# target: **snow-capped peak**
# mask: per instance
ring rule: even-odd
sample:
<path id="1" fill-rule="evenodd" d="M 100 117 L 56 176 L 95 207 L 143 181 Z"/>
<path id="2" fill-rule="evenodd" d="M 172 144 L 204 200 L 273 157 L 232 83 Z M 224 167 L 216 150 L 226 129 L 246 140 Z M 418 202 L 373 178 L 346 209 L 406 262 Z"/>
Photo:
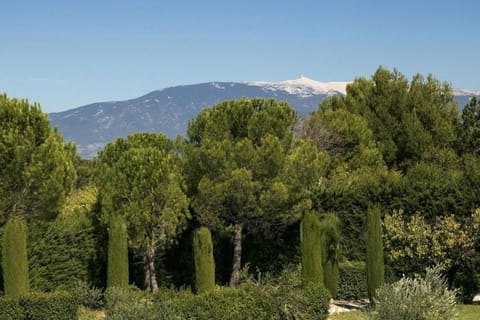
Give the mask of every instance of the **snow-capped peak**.
<path id="1" fill-rule="evenodd" d="M 285 91 L 291 94 L 295 94 L 299 95 L 303 97 L 308 97 L 314 95 L 323 94 L 330 95 L 341 94 L 346 95 L 346 87 L 349 82 L 320 82 L 309 78 L 302 75 L 300 78 L 292 80 L 287 80 L 279 82 L 269 82 L 261 81 L 247 82 L 246 84 L 253 86 L 257 86 L 262 87 L 266 90 L 271 91 L 275 91 L 280 90 Z"/>
<path id="2" fill-rule="evenodd" d="M 457 96 L 480 96 L 480 90 L 474 90 L 458 89 L 454 89 L 453 92 L 454 95 Z"/>

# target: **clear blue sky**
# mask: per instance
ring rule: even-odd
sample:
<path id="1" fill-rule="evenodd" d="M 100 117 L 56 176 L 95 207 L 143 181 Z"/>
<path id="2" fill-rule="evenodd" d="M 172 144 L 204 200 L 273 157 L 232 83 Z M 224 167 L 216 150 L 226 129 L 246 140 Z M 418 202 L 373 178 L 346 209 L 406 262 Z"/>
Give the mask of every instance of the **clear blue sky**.
<path id="1" fill-rule="evenodd" d="M 425 74 L 432 73 L 437 79 L 450 82 L 455 88 L 480 89 L 480 1 L 414 0 L 391 1 L 355 0 L 334 1 L 308 0 L 205 1 L 185 0 L 157 1 L 88 0 L 76 1 L 3 0 L 0 4 L 0 92 L 6 92 L 9 96 L 26 98 L 40 103 L 44 111 L 51 112 L 69 109 L 93 102 L 134 98 L 154 90 L 176 85 L 213 81 L 244 81 L 255 80 L 278 81 L 297 78 L 302 74 L 319 81 L 347 81 L 359 76 L 370 77 L 379 65 L 397 69 L 409 77 L 418 72 Z"/>

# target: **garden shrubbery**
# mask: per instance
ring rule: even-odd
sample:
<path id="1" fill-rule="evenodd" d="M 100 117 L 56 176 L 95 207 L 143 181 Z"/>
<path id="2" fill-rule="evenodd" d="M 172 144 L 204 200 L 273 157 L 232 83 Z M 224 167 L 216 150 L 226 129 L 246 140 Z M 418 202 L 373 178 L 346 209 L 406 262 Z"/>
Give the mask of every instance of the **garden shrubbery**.
<path id="1" fill-rule="evenodd" d="M 216 319 L 253 319 L 257 320 L 286 319 L 293 319 L 318 320 L 327 319 L 330 296 L 328 291 L 322 286 L 310 286 L 304 287 L 301 282 L 300 270 L 286 270 L 279 278 L 271 279 L 268 284 L 247 280 L 237 288 L 230 288 L 218 287 L 212 292 L 196 295 L 187 290 L 162 289 L 152 294 L 132 287 L 127 289 L 117 288 L 111 288 L 106 291 L 106 313 L 108 319 L 117 320 L 141 319 L 156 320 L 195 319 L 199 320 Z"/>
<path id="2" fill-rule="evenodd" d="M 6 297 L 0 297 L 0 320 L 24 320 L 23 311 L 19 304 L 17 300 L 8 298 Z"/>
<path id="3" fill-rule="evenodd" d="M 368 297 L 367 290 L 366 275 L 365 268 L 365 262 L 358 261 L 339 263 L 339 280 L 337 290 L 337 299 L 350 300 L 357 300 Z"/>
<path id="4" fill-rule="evenodd" d="M 18 299 L 12 299 L 5 297 L 0 297 L 0 320 L 68 320 L 77 319 L 77 312 L 78 306 L 76 298 L 73 294 L 67 292 L 57 291 L 58 292 L 45 293 L 33 292 L 21 297 Z"/>
<path id="5" fill-rule="evenodd" d="M 441 276 L 439 268 L 427 268 L 425 277 L 417 276 L 413 278 L 404 277 L 398 281 L 388 285 L 385 285 L 377 290 L 375 301 L 375 311 L 371 314 L 371 318 L 377 320 L 451 320 L 457 317 L 455 306 L 456 302 L 456 291 L 449 290 L 446 282 Z"/>

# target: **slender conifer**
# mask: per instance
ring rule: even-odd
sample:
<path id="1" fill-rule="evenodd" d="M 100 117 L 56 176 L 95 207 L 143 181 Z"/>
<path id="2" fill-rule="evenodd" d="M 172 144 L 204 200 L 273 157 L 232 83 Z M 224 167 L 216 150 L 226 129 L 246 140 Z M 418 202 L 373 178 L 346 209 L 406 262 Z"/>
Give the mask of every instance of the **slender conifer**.
<path id="1" fill-rule="evenodd" d="M 12 298 L 17 298 L 28 293 L 29 289 L 28 267 L 27 248 L 27 228 L 25 220 L 19 217 L 11 217 L 7 222 L 4 229 L 2 252 L 2 263 L 5 295 Z"/>
<path id="2" fill-rule="evenodd" d="M 366 256 L 367 280 L 367 289 L 370 301 L 372 301 L 375 296 L 375 291 L 384 284 L 384 261 L 383 250 L 382 233 L 381 212 L 379 208 L 375 207 L 368 210 L 367 215 L 367 233 Z"/>
<path id="3" fill-rule="evenodd" d="M 199 293 L 210 292 L 214 290 L 215 284 L 215 267 L 213 253 L 213 248 L 210 230 L 204 226 L 194 231 L 193 242 L 193 246 L 195 269 L 195 284 L 196 292 Z"/>
<path id="4" fill-rule="evenodd" d="M 108 250 L 107 279 L 107 287 L 124 287 L 128 286 L 129 273 L 128 266 L 128 255 L 127 232 L 127 228 L 125 218 L 119 215 L 111 218 L 108 233 L 109 233 Z"/>
<path id="5" fill-rule="evenodd" d="M 321 227 L 317 215 L 313 212 L 306 212 L 303 217 L 301 225 L 301 241 L 302 263 L 302 276 L 304 284 L 323 285 L 323 276 L 321 252 Z"/>
<path id="6" fill-rule="evenodd" d="M 322 238 L 322 249 L 321 247 L 322 262 L 324 285 L 329 291 L 332 297 L 336 297 L 337 285 L 339 277 L 338 260 L 340 244 L 340 222 L 335 214 L 327 214 L 321 222 Z"/>

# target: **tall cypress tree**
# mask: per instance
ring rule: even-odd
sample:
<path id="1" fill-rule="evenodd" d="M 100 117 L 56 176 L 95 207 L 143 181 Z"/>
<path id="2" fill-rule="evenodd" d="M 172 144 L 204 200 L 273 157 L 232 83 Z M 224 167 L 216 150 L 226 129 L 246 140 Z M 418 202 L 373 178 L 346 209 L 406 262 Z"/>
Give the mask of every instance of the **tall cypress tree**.
<path id="1" fill-rule="evenodd" d="M 335 214 L 327 214 L 321 223 L 322 237 L 322 258 L 323 278 L 325 287 L 328 289 L 332 297 L 336 297 L 338 279 L 339 279 L 338 259 L 340 243 L 340 224 L 339 220 Z"/>
<path id="2" fill-rule="evenodd" d="M 195 268 L 195 286 L 197 293 L 209 292 L 214 290 L 215 282 L 215 267 L 213 253 L 213 248 L 210 230 L 204 226 L 194 231 L 193 244 L 193 248 Z"/>
<path id="3" fill-rule="evenodd" d="M 108 233 L 109 234 L 108 253 L 107 276 L 107 287 L 124 287 L 128 286 L 129 275 L 128 264 L 128 253 L 127 232 L 127 228 L 125 218 L 119 215 L 115 217 L 111 217 Z"/>
<path id="4" fill-rule="evenodd" d="M 301 242 L 302 264 L 302 277 L 305 285 L 313 284 L 314 285 L 323 285 L 323 277 L 321 249 L 321 227 L 317 216 L 314 212 L 306 211 L 303 217 L 301 225 Z"/>
<path id="5" fill-rule="evenodd" d="M 2 263 L 5 295 L 14 298 L 18 298 L 28 292 L 29 288 L 28 268 L 27 247 L 27 228 L 25 220 L 19 217 L 11 217 L 6 224 L 4 228 L 2 255 Z"/>
<path id="6" fill-rule="evenodd" d="M 370 301 L 373 301 L 376 289 L 380 287 L 384 284 L 384 258 L 383 253 L 382 230 L 381 213 L 380 208 L 376 207 L 374 208 L 370 208 L 367 213 L 367 232 L 366 255 L 367 281 L 367 289 Z"/>

